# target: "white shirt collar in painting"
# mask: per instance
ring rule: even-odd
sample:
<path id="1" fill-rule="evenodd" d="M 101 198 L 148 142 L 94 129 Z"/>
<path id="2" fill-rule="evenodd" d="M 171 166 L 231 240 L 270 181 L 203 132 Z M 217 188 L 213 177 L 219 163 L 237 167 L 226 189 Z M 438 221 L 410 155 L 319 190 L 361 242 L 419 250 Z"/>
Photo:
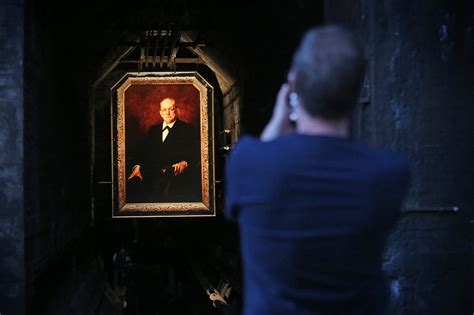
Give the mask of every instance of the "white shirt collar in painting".
<path id="1" fill-rule="evenodd" d="M 176 122 L 176 119 L 175 121 L 169 124 L 165 124 L 167 123 L 163 122 L 162 130 L 163 129 L 166 127 L 174 128 L 173 127 Z"/>

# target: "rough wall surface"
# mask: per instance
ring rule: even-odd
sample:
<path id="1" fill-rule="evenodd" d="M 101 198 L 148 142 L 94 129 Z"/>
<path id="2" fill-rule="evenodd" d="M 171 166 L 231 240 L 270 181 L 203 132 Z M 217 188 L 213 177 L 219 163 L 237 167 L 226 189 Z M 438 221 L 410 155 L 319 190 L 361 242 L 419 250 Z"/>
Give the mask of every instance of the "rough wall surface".
<path id="1" fill-rule="evenodd" d="M 63 34 L 67 29 L 56 25 L 65 25 L 61 19 L 67 19 L 66 14 L 59 14 L 55 8 L 42 1 L 30 0 L 25 7 L 25 35 L 22 60 L 24 65 L 24 164 L 24 194 L 25 282 L 27 313 L 39 314 L 48 313 L 44 307 L 50 298 L 60 299 L 67 290 L 64 284 L 70 273 L 81 269 L 81 258 L 90 246 L 90 241 L 86 240 L 90 223 L 88 172 L 88 164 L 87 81 L 85 74 L 77 62 L 72 62 L 81 51 L 70 47 L 76 45 Z M 76 280 L 71 286 L 80 286 L 81 280 Z M 62 312 L 57 303 L 57 312 Z M 14 23 L 22 25 L 18 20 Z"/>
<path id="2" fill-rule="evenodd" d="M 23 314 L 25 298 L 24 287 L 24 215 L 23 192 L 23 144 L 24 140 L 23 133 L 23 120 L 24 116 L 23 107 L 23 1 L 3 1 L 0 5 L 0 131 L 0 314 Z"/>
<path id="3" fill-rule="evenodd" d="M 369 105 L 358 112 L 354 120 L 355 137 L 374 146 L 388 148 L 402 153 L 410 159 L 412 168 L 412 184 L 405 207 L 421 211 L 405 213 L 391 237 L 388 246 L 383 267 L 391 281 L 393 314 L 472 314 L 471 238 L 469 220 L 473 218 L 474 196 L 472 181 L 474 174 L 472 163 L 474 159 L 473 141 L 474 127 L 471 120 L 474 115 L 474 68 L 472 60 L 474 53 L 474 12 L 472 4 L 443 1 L 383 1 L 359 0 L 348 5 L 348 1 L 340 1 L 340 7 L 332 2 L 329 21 L 347 22 L 357 29 L 365 41 L 368 55 Z M 419 212 L 428 208 L 450 208 L 458 206 L 461 211 L 431 212 Z M 337 8 L 351 10 L 351 14 L 338 14 Z"/>

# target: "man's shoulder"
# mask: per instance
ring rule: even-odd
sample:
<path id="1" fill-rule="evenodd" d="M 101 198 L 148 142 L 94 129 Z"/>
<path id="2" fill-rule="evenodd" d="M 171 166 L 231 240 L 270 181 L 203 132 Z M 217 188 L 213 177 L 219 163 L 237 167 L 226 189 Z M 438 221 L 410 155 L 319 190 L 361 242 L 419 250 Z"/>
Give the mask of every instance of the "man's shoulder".
<path id="1" fill-rule="evenodd" d="M 254 145 L 261 142 L 258 138 L 248 135 L 244 135 L 240 137 L 236 143 L 236 147 L 246 147 Z"/>
<path id="2" fill-rule="evenodd" d="M 251 154 L 251 152 L 260 147 L 261 147 L 262 142 L 257 138 L 250 136 L 246 135 L 241 137 L 240 137 L 233 147 L 232 154 L 235 155 L 241 155 L 242 153 L 247 154 Z"/>
<path id="3" fill-rule="evenodd" d="M 195 129 L 193 125 L 187 122 L 177 119 L 173 128 L 175 128 L 187 131 L 191 131 Z"/>
<path id="4" fill-rule="evenodd" d="M 409 162 L 407 158 L 400 153 L 393 151 L 385 149 L 373 149 L 375 150 L 377 159 L 389 167 L 408 167 Z"/>
<path id="5" fill-rule="evenodd" d="M 256 150 L 259 146 L 260 141 L 254 137 L 245 135 L 240 137 L 236 143 L 234 144 L 232 149 L 229 155 L 229 159 L 230 165 L 234 166 L 237 164 L 241 165 L 256 155 Z"/>
<path id="6" fill-rule="evenodd" d="M 153 134 L 161 131 L 162 129 L 163 122 L 158 124 L 153 125 L 149 128 L 148 133 L 149 134 Z"/>
<path id="7" fill-rule="evenodd" d="M 408 159 L 400 153 L 384 149 L 372 149 L 373 154 L 372 167 L 382 176 L 386 178 L 395 177 L 410 178 L 410 163 Z"/>

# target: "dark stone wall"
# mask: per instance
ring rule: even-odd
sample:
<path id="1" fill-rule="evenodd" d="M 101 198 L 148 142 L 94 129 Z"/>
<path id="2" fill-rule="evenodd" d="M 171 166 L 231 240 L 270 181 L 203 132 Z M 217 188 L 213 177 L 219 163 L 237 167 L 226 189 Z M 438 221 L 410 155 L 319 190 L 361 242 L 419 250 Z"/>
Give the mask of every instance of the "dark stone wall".
<path id="1" fill-rule="evenodd" d="M 340 22 L 355 28 L 366 45 L 368 60 L 368 83 L 369 105 L 358 111 L 354 118 L 354 137 L 375 146 L 388 148 L 402 153 L 410 159 L 412 170 L 412 183 L 405 207 L 417 211 L 404 213 L 388 244 L 383 267 L 390 280 L 392 295 L 392 309 L 395 314 L 470 314 L 472 310 L 472 273 L 471 268 L 472 240 L 469 223 L 473 216 L 474 194 L 472 183 L 474 152 L 473 144 L 474 126 L 472 122 L 474 93 L 474 14 L 473 5 L 461 2 L 435 1 L 383 1 L 333 1 L 326 10 L 328 22 Z M 450 208 L 458 206 L 460 211 L 424 211 L 432 208 Z"/>
<path id="2" fill-rule="evenodd" d="M 362 137 L 372 143 L 396 149 L 406 154 L 412 162 L 412 186 L 407 201 L 407 207 L 418 208 L 460 206 L 460 213 L 428 214 L 407 213 L 392 236 L 384 268 L 392 279 L 393 307 L 397 314 L 468 314 L 472 312 L 471 303 L 472 296 L 470 260 L 470 249 L 471 239 L 469 221 L 473 216 L 474 194 L 472 183 L 474 152 L 472 144 L 474 132 L 473 117 L 474 68 L 472 63 L 474 36 L 474 11 L 466 5 L 444 1 L 391 1 L 383 5 L 374 3 L 375 22 L 371 42 L 373 57 L 373 106 L 366 115 L 373 130 L 362 132 Z"/>
<path id="3" fill-rule="evenodd" d="M 23 40 L 24 34 L 23 21 L 24 17 L 23 10 L 24 6 L 23 1 L 2 1 L 0 13 L 0 314 L 23 314 L 25 301 L 24 272 L 24 240 L 23 165 L 24 157 L 23 146 L 24 142 L 23 129 L 24 125 L 23 96 L 24 83 L 23 78 Z"/>
<path id="4" fill-rule="evenodd" d="M 84 286 L 81 279 L 74 278 L 72 274 L 80 274 L 82 266 L 90 266 L 93 259 L 90 253 L 90 205 L 89 176 L 88 97 L 87 78 L 78 62 L 71 62 L 79 59 L 80 50 L 73 50 L 75 43 L 65 33 L 61 19 L 64 15 L 55 10 L 51 3 L 33 0 L 28 2 L 24 9 L 25 19 L 25 30 L 24 55 L 21 60 L 24 65 L 24 164 L 24 198 L 25 208 L 24 223 L 25 253 L 24 262 L 27 313 L 35 314 L 52 313 L 53 308 L 58 313 L 72 313 L 66 310 L 71 297 L 66 294 L 75 291 L 71 288 Z"/>

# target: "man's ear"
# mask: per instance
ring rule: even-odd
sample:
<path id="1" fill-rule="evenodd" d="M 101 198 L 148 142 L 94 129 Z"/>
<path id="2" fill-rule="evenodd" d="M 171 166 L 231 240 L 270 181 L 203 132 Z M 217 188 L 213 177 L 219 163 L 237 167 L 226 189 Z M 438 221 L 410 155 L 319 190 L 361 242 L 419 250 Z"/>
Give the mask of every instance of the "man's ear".
<path id="1" fill-rule="evenodd" d="M 292 70 L 291 69 L 288 73 L 287 78 L 288 86 L 290 94 L 291 92 L 295 92 L 295 88 L 297 79 L 297 77 L 296 73 Z"/>

